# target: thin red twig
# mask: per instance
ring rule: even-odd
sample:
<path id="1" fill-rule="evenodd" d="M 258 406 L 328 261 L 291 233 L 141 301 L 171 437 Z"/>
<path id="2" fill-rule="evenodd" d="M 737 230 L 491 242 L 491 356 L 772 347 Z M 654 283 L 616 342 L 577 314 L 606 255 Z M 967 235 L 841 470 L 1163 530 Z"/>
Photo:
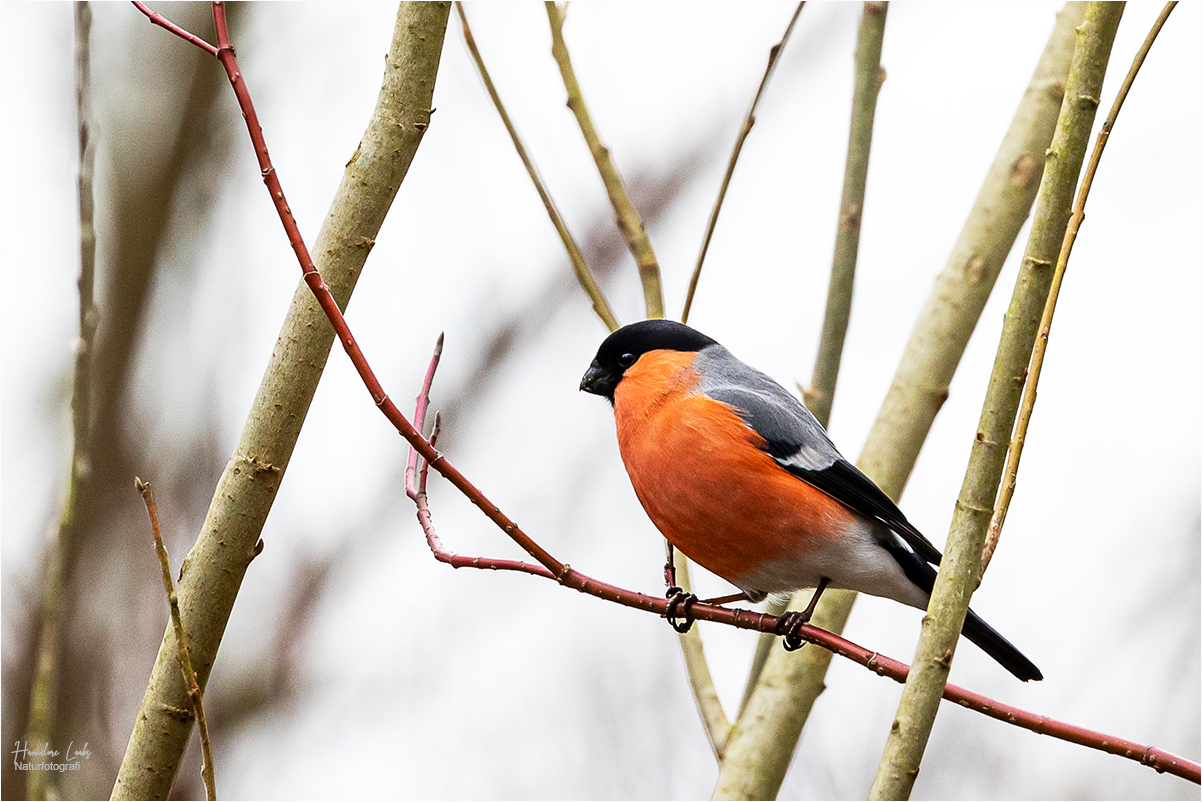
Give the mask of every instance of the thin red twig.
<path id="1" fill-rule="evenodd" d="M 217 55 L 217 48 L 200 38 L 182 29 L 160 15 L 152 11 L 141 2 L 133 0 L 133 5 L 153 23 L 198 47 L 211 55 Z"/>
<path id="2" fill-rule="evenodd" d="M 217 56 L 226 72 L 243 113 L 264 180 L 301 267 L 303 277 L 331 324 L 351 361 L 377 406 L 416 452 L 483 511 L 485 515 L 510 536 L 525 550 L 554 575 L 559 576 L 571 571 L 536 543 L 424 439 L 389 398 L 363 355 L 331 293 L 315 267 L 287 203 L 277 174 L 271 163 L 261 128 L 246 86 L 238 67 L 235 53 L 230 41 L 223 2 L 213 2 L 213 10 L 218 42 Z"/>
<path id="3" fill-rule="evenodd" d="M 215 53 L 227 74 L 247 124 L 262 175 L 302 269 L 304 279 L 320 305 L 377 406 L 426 463 L 421 470 L 433 467 L 514 541 L 541 564 L 542 568 L 512 561 L 466 558 L 443 550 L 443 559 L 458 567 L 475 567 L 517 570 L 555 579 L 558 583 L 596 597 L 663 616 L 667 613 L 668 599 L 620 588 L 588 577 L 556 559 L 506 515 L 424 438 L 390 400 L 366 361 L 330 291 L 318 273 L 287 204 L 276 172 L 270 161 L 262 131 L 230 41 L 223 2 L 212 3 L 218 46 Z M 1015 725 L 1133 759 L 1156 769 L 1202 783 L 1202 766 L 1159 749 L 1115 738 L 1007 706 L 953 685 L 947 685 L 944 698 Z M 863 648 L 829 632 L 805 624 L 800 633 L 802 638 L 901 682 L 909 671 L 906 665 Z M 738 628 L 775 633 L 778 618 L 764 613 L 697 603 L 690 610 L 696 620 L 714 621 Z M 136 4 L 152 21 L 210 53 L 210 45 L 175 26 L 161 22 L 141 4 Z M 425 527 L 429 522 L 429 509 L 425 506 Z M 432 381 L 433 365 L 427 372 Z M 425 492 L 414 492 L 424 500 Z"/>
<path id="4" fill-rule="evenodd" d="M 416 504 L 418 520 L 435 559 L 457 568 L 465 567 L 496 570 L 509 570 L 527 573 L 550 579 L 556 578 L 547 568 L 520 561 L 499 558 L 465 557 L 445 548 L 435 530 L 428 504 L 427 485 L 429 462 L 419 456 L 417 451 L 411 445 L 406 470 L 406 494 Z M 414 427 L 420 432 L 423 428 L 429 404 L 429 392 L 441 355 L 444 338 L 440 333 L 421 388 L 415 400 Z M 432 430 L 428 439 L 431 447 L 435 448 L 441 417 L 436 413 Z"/>
<path id="5" fill-rule="evenodd" d="M 443 547 L 440 539 L 435 532 L 429 507 L 426 489 L 429 463 L 421 459 L 420 477 L 415 488 L 407 488 L 417 508 L 417 516 L 429 546 L 436 560 L 450 565 L 454 568 L 470 568 L 517 571 L 551 579 L 555 578 L 546 568 L 521 561 L 496 558 L 468 557 L 460 555 Z M 435 445 L 440 425 L 440 418 L 436 412 L 432 433 L 429 438 L 431 445 Z M 417 455 L 412 449 L 410 455 Z"/>
<path id="6" fill-rule="evenodd" d="M 429 392 L 436 369 L 440 360 L 444 341 L 444 334 L 440 332 L 423 384 L 415 401 L 415 407 L 414 428 L 420 432 L 424 427 L 424 421 L 429 402 Z M 418 459 L 418 453 L 410 446 L 405 476 L 407 493 L 411 499 L 415 499 L 414 477 Z M 433 448 L 434 442 L 434 437 L 430 436 L 430 443 Z M 424 492 L 424 478 L 422 488 Z"/>

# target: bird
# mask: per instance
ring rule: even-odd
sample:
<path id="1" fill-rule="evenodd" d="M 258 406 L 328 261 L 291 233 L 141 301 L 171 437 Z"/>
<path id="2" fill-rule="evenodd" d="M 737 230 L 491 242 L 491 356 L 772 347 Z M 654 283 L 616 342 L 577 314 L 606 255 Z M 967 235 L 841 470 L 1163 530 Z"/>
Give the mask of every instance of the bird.
<path id="1" fill-rule="evenodd" d="M 893 600 L 926 611 L 942 555 L 875 483 L 841 455 L 815 416 L 795 397 L 767 375 L 742 362 L 718 342 L 685 324 L 654 318 L 621 327 L 604 339 L 581 381 L 580 390 L 606 398 L 612 404 L 620 453 L 634 490 L 649 518 L 673 547 L 742 591 L 718 603 L 743 599 L 758 603 L 770 594 L 817 588 L 807 613 L 781 620 L 787 649 L 801 646 L 797 633 L 825 587 L 844 588 Z M 970 609 L 961 633 L 1021 681 L 1042 680 L 1040 669 Z"/>

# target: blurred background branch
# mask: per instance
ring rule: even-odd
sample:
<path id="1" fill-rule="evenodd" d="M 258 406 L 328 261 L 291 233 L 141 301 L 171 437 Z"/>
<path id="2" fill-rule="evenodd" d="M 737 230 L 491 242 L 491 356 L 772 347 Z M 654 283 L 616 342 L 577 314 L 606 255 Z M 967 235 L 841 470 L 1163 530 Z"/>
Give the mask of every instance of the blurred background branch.
<path id="1" fill-rule="evenodd" d="M 95 152 L 91 129 L 90 47 L 92 16 L 89 2 L 74 2 L 75 49 L 75 90 L 78 133 L 78 226 L 79 248 L 78 311 L 79 336 L 76 346 L 71 407 L 72 421 L 72 449 L 66 497 L 60 516 L 56 538 L 49 543 L 44 554 L 41 584 L 40 629 L 36 642 L 36 660 L 25 743 L 39 748 L 58 741 L 58 705 L 64 610 L 64 569 L 78 542 L 76 504 L 91 474 L 91 454 L 92 364 L 98 313 L 93 300 L 96 244 L 93 189 Z M 27 797 L 37 800 L 58 797 L 58 772 L 35 769 L 28 774 Z"/>
<path id="2" fill-rule="evenodd" d="M 154 588 L 153 561 L 146 556 L 126 561 L 120 535 L 141 520 L 141 512 L 128 509 L 129 481 L 135 464 L 149 464 L 147 443 L 131 437 L 129 376 L 139 333 L 144 330 L 147 299 L 173 212 L 188 206 L 197 226 L 203 225 L 206 208 L 197 206 L 191 179 L 202 170 L 216 178 L 227 165 L 222 149 L 209 149 L 214 135 L 210 113 L 221 80 L 196 53 L 171 53 L 147 39 L 142 55 L 148 73 L 176 87 L 177 100 L 158 110 L 177 119 L 165 126 L 151 109 L 112 122 L 98 134 L 87 110 L 89 79 L 79 81 L 85 129 L 80 126 L 79 241 L 81 256 L 101 243 L 95 283 L 102 298 L 80 322 L 95 328 L 94 337 L 76 352 L 75 383 L 84 382 L 83 410 L 73 401 L 77 445 L 86 451 L 73 457 L 64 513 L 69 515 L 69 534 L 46 554 L 46 565 L 61 561 L 60 652 L 55 675 L 43 678 L 43 686 L 56 703 L 50 736 L 72 738 L 94 718 L 96 702 L 112 693 L 109 673 L 102 668 L 122 662 L 118 620 L 97 620 L 97 609 L 121 609 L 143 602 L 138 589 Z M 16 741 L 23 730 L 31 678 L 29 657 L 36 653 L 33 640 L 26 641 L 14 666 L 7 648 L 4 689 L 6 741 Z M 197 446 L 187 465 L 164 470 L 168 496 L 195 512 L 190 482 L 205 474 L 206 419 L 203 413 L 194 418 L 198 426 L 191 434 Z M 99 796 L 108 783 L 89 784 L 78 775 L 64 774 L 56 792 L 65 798 Z M 38 788 L 22 789 L 27 778 L 8 762 L 2 772 L 4 799 L 37 795 Z M 89 174 L 98 139 L 111 144 L 108 158 L 116 162 L 98 186 Z M 92 740 L 95 759 L 113 768 L 113 743 L 106 737 Z M 182 12 L 185 22 L 204 24 L 207 7 Z M 93 590 L 111 583 L 117 597 L 100 601 Z M 85 180 L 94 184 L 94 199 L 83 194 Z M 99 219 L 87 221 L 86 214 L 99 206 Z M 95 255 L 81 259 L 81 270 L 87 270 Z M 81 301 L 87 288 L 80 272 Z M 80 427 L 89 434 L 79 440 Z M 153 38 L 167 38 L 158 30 Z"/>
<path id="3" fill-rule="evenodd" d="M 639 212 L 632 202 L 607 148 L 601 141 L 584 100 L 563 35 L 566 7 L 562 10 L 554 0 L 547 0 L 545 4 L 552 37 L 552 53 L 561 73 L 567 94 L 567 105 L 575 116 L 614 210 L 617 225 L 635 259 L 642 284 L 647 318 L 662 318 L 664 314 L 663 293 L 658 262 Z"/>

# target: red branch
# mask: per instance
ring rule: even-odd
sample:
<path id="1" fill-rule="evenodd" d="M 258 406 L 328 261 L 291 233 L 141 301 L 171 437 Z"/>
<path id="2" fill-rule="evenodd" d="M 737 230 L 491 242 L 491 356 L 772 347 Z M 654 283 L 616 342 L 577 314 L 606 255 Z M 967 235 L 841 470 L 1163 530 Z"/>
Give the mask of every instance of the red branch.
<path id="1" fill-rule="evenodd" d="M 423 383 L 418 395 L 415 400 L 415 428 L 420 432 L 424 427 L 424 421 L 429 402 L 429 390 L 432 384 L 433 378 L 441 357 L 444 340 L 444 334 L 440 333 Z M 413 500 L 417 491 L 414 485 L 418 453 L 410 446 L 405 476 L 407 493 Z M 435 441 L 434 434 L 428 439 L 433 448 Z M 425 490 L 423 475 L 422 492 Z M 438 422 L 436 418 L 436 428 Z"/>
<path id="2" fill-rule="evenodd" d="M 420 457 L 414 448 L 410 446 L 406 471 L 406 494 L 416 504 L 418 520 L 425 534 L 427 542 L 435 558 L 456 568 L 467 567 L 484 569 L 517 571 L 555 580 L 555 575 L 543 567 L 520 561 L 505 559 L 461 556 L 445 548 L 435 531 L 428 505 L 427 484 L 429 463 Z M 444 338 L 440 333 L 420 391 L 415 400 L 414 426 L 419 432 L 423 429 L 429 402 L 429 392 L 441 355 Z M 432 430 L 428 440 L 431 447 L 435 446 L 440 427 L 440 416 L 436 413 Z M 416 467 L 421 463 L 420 472 Z"/>
<path id="3" fill-rule="evenodd" d="M 417 401 L 416 429 L 390 400 L 367 363 L 329 289 L 315 267 L 287 203 L 275 170 L 270 161 L 264 137 L 230 40 L 223 2 L 212 2 L 218 47 L 214 47 L 135 2 L 135 6 L 156 24 L 217 57 L 226 72 L 243 113 L 264 180 L 302 269 L 302 276 L 328 318 L 351 361 L 378 407 L 413 450 L 406 473 L 407 492 L 417 505 L 419 519 L 436 558 L 455 566 L 521 571 L 550 579 L 593 596 L 663 616 L 667 613 L 667 599 L 620 588 L 588 577 L 554 558 L 496 506 L 420 434 L 428 404 L 428 394 L 441 349 L 436 350 Z M 433 529 L 425 491 L 427 468 L 434 468 L 542 566 L 510 560 L 464 557 L 444 549 Z M 1157 770 L 1202 783 L 1202 766 L 1159 749 L 1123 740 L 1030 713 L 949 684 L 944 691 L 944 698 L 1008 723 L 1141 762 Z M 910 668 L 905 664 L 863 648 L 829 632 L 805 624 L 800 637 L 865 666 L 879 674 L 903 683 Z M 761 632 L 776 632 L 777 617 L 762 613 L 701 603 L 691 606 L 691 617 Z M 424 460 L 418 482 L 413 481 L 418 455 Z"/>
<path id="4" fill-rule="evenodd" d="M 178 27 L 160 15 L 150 10 L 141 2 L 134 0 L 133 5 L 153 23 L 180 37 L 203 50 L 211 55 L 217 55 L 217 48 L 200 38 Z"/>

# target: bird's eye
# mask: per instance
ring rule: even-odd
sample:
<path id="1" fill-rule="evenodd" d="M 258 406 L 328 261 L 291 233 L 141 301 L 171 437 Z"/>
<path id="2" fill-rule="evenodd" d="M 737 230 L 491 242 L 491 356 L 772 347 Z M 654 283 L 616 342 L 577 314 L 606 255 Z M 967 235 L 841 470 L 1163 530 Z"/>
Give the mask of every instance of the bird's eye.
<path id="1" fill-rule="evenodd" d="M 634 354 L 628 353 L 622 353 L 618 359 L 618 364 L 623 368 L 628 368 L 634 363 L 636 358 Z"/>

